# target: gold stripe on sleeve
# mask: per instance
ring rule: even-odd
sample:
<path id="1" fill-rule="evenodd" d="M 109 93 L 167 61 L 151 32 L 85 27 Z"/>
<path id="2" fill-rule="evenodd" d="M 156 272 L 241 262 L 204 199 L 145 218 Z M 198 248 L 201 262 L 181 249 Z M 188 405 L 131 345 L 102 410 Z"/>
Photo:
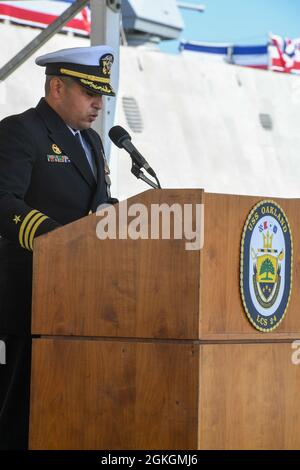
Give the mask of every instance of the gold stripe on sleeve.
<path id="1" fill-rule="evenodd" d="M 35 214 L 39 213 L 38 211 L 34 209 L 29 212 L 24 219 L 20 227 L 19 234 L 19 242 L 22 247 L 25 248 L 24 244 L 23 239 L 24 232 L 28 223 Z"/>
<path id="2" fill-rule="evenodd" d="M 30 234 L 29 243 L 29 247 L 33 252 L 33 243 L 35 234 L 37 230 L 42 223 L 43 222 L 47 219 L 50 218 L 44 215 L 42 217 L 38 219 L 32 229 L 32 230 Z"/>
<path id="3" fill-rule="evenodd" d="M 24 232 L 23 242 L 25 246 L 29 251 L 30 249 L 29 239 L 30 233 L 32 228 L 35 224 L 44 214 L 40 212 L 39 212 L 33 216 L 27 224 L 27 225 Z"/>

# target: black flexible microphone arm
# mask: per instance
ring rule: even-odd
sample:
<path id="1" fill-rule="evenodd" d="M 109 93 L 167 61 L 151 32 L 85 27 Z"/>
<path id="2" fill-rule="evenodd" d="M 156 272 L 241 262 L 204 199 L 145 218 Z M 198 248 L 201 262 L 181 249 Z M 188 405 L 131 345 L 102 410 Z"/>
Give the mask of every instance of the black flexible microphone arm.
<path id="1" fill-rule="evenodd" d="M 134 163 L 132 165 L 131 171 L 134 176 L 136 176 L 137 179 L 141 179 L 145 182 L 150 186 L 155 189 L 161 189 L 161 186 L 157 177 L 155 177 L 157 183 L 155 183 L 151 180 L 143 173 L 139 167 L 139 166 Z"/>
<path id="2" fill-rule="evenodd" d="M 113 143 L 120 148 L 124 148 L 129 154 L 132 160 L 132 166 L 131 171 L 136 178 L 141 179 L 152 187 L 156 189 L 161 189 L 161 186 L 156 174 L 145 159 L 140 153 L 134 146 L 131 142 L 131 137 L 125 129 L 118 125 L 111 128 L 109 132 L 109 136 Z M 143 168 L 156 180 L 156 184 L 151 180 L 143 173 L 142 168 Z"/>

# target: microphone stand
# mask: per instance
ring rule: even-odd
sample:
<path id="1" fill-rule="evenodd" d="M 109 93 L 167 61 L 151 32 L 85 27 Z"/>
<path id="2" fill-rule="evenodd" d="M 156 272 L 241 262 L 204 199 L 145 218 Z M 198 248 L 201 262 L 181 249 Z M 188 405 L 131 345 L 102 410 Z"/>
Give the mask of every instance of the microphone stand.
<path id="1" fill-rule="evenodd" d="M 141 179 L 153 188 L 156 189 L 161 189 L 160 183 L 159 182 L 157 178 L 156 179 L 157 183 L 155 183 L 146 176 L 141 170 L 139 166 L 134 163 L 132 165 L 131 171 L 134 176 L 136 176 L 137 179 Z"/>

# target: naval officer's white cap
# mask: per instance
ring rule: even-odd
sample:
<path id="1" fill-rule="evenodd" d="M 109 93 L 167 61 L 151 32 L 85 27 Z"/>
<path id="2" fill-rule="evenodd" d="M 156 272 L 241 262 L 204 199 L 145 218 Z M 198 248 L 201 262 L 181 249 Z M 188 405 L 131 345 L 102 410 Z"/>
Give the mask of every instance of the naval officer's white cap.
<path id="1" fill-rule="evenodd" d="M 100 46 L 82 47 L 65 49 L 50 53 L 37 57 L 35 61 L 37 65 L 46 66 L 46 75 L 70 76 L 81 85 L 97 94 L 115 96 L 115 94 L 110 84 L 111 67 L 114 60 L 113 49 L 105 45 L 98 45 Z"/>

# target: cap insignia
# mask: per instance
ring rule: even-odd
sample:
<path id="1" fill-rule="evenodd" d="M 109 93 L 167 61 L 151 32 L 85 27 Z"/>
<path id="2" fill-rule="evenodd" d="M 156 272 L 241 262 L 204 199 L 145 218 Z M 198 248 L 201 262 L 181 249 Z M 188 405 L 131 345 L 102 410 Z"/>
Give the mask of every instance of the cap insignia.
<path id="1" fill-rule="evenodd" d="M 103 75 L 107 75 L 110 76 L 111 72 L 111 68 L 114 60 L 112 55 L 110 54 L 108 54 L 101 57 L 99 63 L 100 63 L 101 73 L 102 71 Z"/>

